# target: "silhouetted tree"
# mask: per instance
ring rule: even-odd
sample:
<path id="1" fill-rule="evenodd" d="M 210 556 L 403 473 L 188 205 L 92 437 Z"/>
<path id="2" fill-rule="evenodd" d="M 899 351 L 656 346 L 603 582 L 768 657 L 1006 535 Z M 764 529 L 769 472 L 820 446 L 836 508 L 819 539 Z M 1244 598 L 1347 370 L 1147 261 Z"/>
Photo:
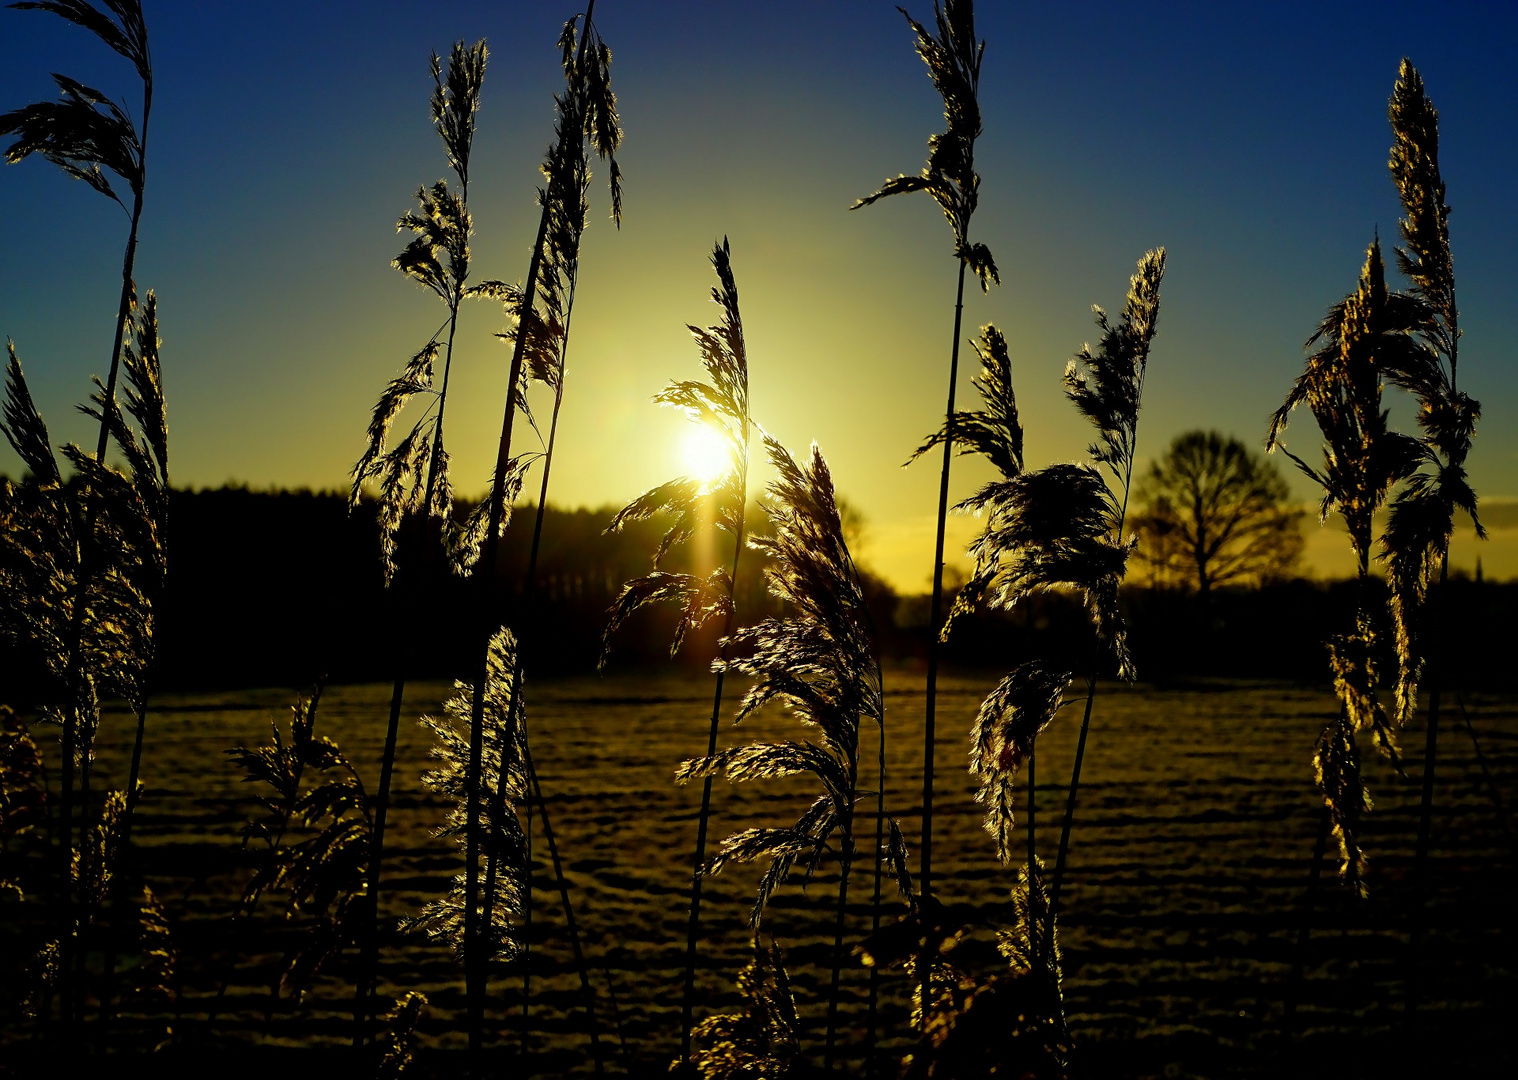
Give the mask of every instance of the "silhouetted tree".
<path id="1" fill-rule="evenodd" d="M 1137 554 L 1159 584 L 1175 581 L 1198 591 L 1205 600 L 1213 587 L 1228 584 L 1262 584 L 1290 577 L 1305 546 L 1300 524 L 1305 512 L 1288 503 L 1289 488 L 1275 464 L 1250 451 L 1240 440 L 1212 431 L 1193 430 L 1177 437 L 1161 457 L 1152 463 L 1137 489 L 1141 510 L 1135 523 L 1140 540 Z"/>

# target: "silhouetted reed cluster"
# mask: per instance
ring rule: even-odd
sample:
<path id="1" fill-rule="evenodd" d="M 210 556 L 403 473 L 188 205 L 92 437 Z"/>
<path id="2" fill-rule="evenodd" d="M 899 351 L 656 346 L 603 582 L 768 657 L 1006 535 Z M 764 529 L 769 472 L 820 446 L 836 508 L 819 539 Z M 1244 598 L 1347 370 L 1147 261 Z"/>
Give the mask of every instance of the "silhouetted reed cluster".
<path id="1" fill-rule="evenodd" d="M 607 163 L 611 218 L 622 220 L 621 121 L 593 5 L 566 22 L 557 44 L 564 80 L 536 195 L 539 224 L 520 283 L 475 276 L 470 169 L 488 56 L 484 41 L 432 55 L 430 113 L 452 178 L 419 187 L 392 266 L 443 304 L 437 328 L 419 332 L 375 402 L 347 504 L 372 547 L 354 577 L 372 584 L 363 652 L 382 637 L 391 692 L 377 784 L 318 724 L 325 673 L 263 744 L 227 750 L 259 807 L 240 835 L 248 868 L 205 1026 L 212 1030 L 246 956 L 238 935 L 266 909 L 288 929 L 266 999 L 301 998 L 323 974 L 352 984 L 352 1071 L 399 1076 L 424 1042 L 425 996 L 404 990 L 391 1008 L 374 1002 L 386 947 L 441 944 L 460 969 L 470 1070 L 483 1076 L 489 1042 L 503 1043 L 510 994 L 524 1056 L 532 1043 L 534 866 L 545 848 L 573 952 L 594 1069 L 605 1070 L 598 991 L 529 737 L 526 686 L 569 652 L 559 599 L 569 575 L 591 577 L 601 664 L 651 628 L 715 676 L 704 750 L 695 726 L 669 781 L 703 787 L 691 848 L 677 1074 L 730 1079 L 803 1073 L 812 1050 L 767 909 L 784 887 L 824 881 L 833 895 L 823 1069 L 862 1056 L 868 1075 L 1065 1077 L 1078 1071 L 1062 990 L 1061 899 L 1099 682 L 1137 678 L 1124 581 L 1142 537 L 1161 603 L 1169 575 L 1195 580 L 1206 613 L 1228 608 L 1213 586 L 1278 580 L 1302 547 L 1279 475 L 1220 433 L 1189 432 L 1139 481 L 1139 421 L 1167 257 L 1162 247 L 1141 256 L 1118 315 L 1094 308 L 1099 337 L 1067 360 L 1063 394 L 1096 432 L 1085 459 L 1029 468 L 1007 333 L 987 324 L 976 339 L 978 409 L 955 407 L 965 279 L 1000 284 L 990 249 L 970 236 L 981 184 L 974 163 L 982 56 L 970 0 L 935 1 L 932 27 L 905 16 L 946 115 L 920 173 L 889 180 L 856 208 L 899 193 L 927 192 L 950 224 L 958 276 L 945 418 L 908 460 L 942 449 L 931 599 L 922 641 L 926 668 L 921 836 L 914 863 L 887 785 L 884 647 L 902 637 L 891 594 L 856 563 L 834 475 L 818 446 L 796 455 L 750 415 L 750 360 L 730 243 L 713 246 L 717 321 L 693 333 L 704 377 L 673 381 L 653 399 L 716 437 L 723 460 L 712 478 L 674 477 L 607 517 L 577 516 L 640 555 L 594 562 L 548 505 L 595 156 Z M 131 61 L 143 85 L 140 120 L 101 91 L 55 75 L 61 97 L 0 115 L 11 163 L 38 154 L 123 206 L 131 218 L 110 365 L 79 408 L 99 426 L 97 448 L 55 447 L 10 341 L 1 429 L 28 472 L 19 483 L 0 482 L 0 633 L 36 669 L 18 677 L 30 712 L 0 704 L 0 900 L 25 939 L 22 1033 L 62 1052 L 153 1048 L 177 1037 L 175 919 L 144 879 L 131 824 L 141 794 L 159 623 L 170 580 L 168 440 L 156 297 L 133 282 L 154 79 L 146 29 L 137 0 L 16 3 L 62 16 Z M 1440 698 L 1456 667 L 1436 646 L 1450 627 L 1449 547 L 1457 509 L 1481 524 L 1465 468 L 1481 407 L 1457 387 L 1458 321 L 1436 112 L 1406 60 L 1391 99 L 1391 171 L 1404 207 L 1395 264 L 1411 287 L 1389 285 L 1379 240 L 1369 246 L 1356 285 L 1309 338 L 1306 368 L 1272 418 L 1267 439 L 1322 489 L 1320 516 L 1342 515 L 1358 566 L 1349 625 L 1326 641 L 1339 714 L 1322 729 L 1312 763 L 1324 809 L 1314 877 L 1331 835 L 1346 884 L 1366 892 L 1364 739 L 1402 768 L 1396 735 L 1429 691 L 1417 873 L 1426 876 Z M 951 634 L 1006 669 L 965 733 L 984 826 L 1008 891 L 992 971 L 956 950 L 973 929 L 935 895 L 933 855 L 936 679 Z M 414 810 L 393 800 L 407 684 L 443 664 L 463 673 L 440 715 L 420 717 L 434 763 L 419 781 L 448 812 L 435 837 L 456 873 L 396 923 L 382 918 L 388 815 Z M 456 496 L 444 425 L 455 362 L 500 364 L 502 354 L 455 355 L 466 300 L 504 305 L 505 404 L 488 494 L 476 504 Z M 756 862 L 751 959 L 737 976 L 738 1010 L 698 1017 L 697 970 L 715 920 L 702 918 L 705 879 Z M 1051 867 L 1038 833 L 1038 739 L 1069 705 L 1083 709 Z M 712 806 L 714 781 L 790 781 L 810 799 L 797 818 L 727 831 Z M 996 475 L 955 508 L 982 520 L 964 585 L 945 588 L 945 523 L 955 454 L 983 457 Z M 102 792 L 91 782 L 103 702 L 125 701 L 136 723 L 126 787 Z M 222 524 L 184 555 L 185 565 L 226 575 L 243 550 Z M 1323 433 L 1321 465 L 1285 450 L 1284 430 L 1300 404 Z M 850 887 L 862 862 L 872 871 L 869 933 L 850 922 Z M 780 715 L 785 734 L 751 741 L 721 735 L 762 711 Z M 1389 386 L 1412 396 L 1418 431 L 1395 431 L 1384 398 Z M 541 467 L 530 535 L 510 521 L 534 465 Z M 750 503 L 750 450 L 756 435 L 775 479 Z M 1060 629 L 992 634 L 996 612 L 1032 624 L 1058 609 Z M 913 1028 L 892 1033 L 883 999 L 893 977 Z M 866 1018 L 850 1019 L 848 982 L 868 977 Z M 323 641 L 304 662 L 323 674 L 340 646 Z M 301 595 L 287 618 L 310 621 L 321 598 Z M 1201 507 L 1234 523 L 1205 537 Z"/>

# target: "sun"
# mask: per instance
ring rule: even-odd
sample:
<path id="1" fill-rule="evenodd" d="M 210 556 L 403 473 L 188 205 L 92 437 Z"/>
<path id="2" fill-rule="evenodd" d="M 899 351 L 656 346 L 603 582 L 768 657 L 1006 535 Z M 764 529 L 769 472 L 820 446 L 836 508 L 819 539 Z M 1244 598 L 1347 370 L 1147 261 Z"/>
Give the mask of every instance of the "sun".
<path id="1" fill-rule="evenodd" d="M 682 457 L 686 474 L 704 485 L 708 485 L 731 471 L 733 467 L 731 450 L 726 440 L 717 432 L 705 424 L 695 424 L 686 436 L 682 448 Z"/>

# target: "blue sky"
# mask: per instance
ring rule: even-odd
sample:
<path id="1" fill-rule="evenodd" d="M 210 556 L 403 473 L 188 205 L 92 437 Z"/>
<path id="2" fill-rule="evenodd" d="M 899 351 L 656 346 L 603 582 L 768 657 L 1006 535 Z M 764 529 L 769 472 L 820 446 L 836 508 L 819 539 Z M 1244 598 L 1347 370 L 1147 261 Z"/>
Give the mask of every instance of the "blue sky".
<path id="1" fill-rule="evenodd" d="M 1162 243 L 1171 254 L 1140 436 L 1147 454 L 1190 427 L 1217 427 L 1254 443 L 1302 363 L 1301 345 L 1326 306 L 1351 288 L 1371 236 L 1393 242 L 1399 209 L 1388 175 L 1385 105 L 1401 56 L 1412 56 L 1439 108 L 1463 326 L 1461 385 L 1486 404 L 1471 471 L 1484 496 L 1518 496 L 1517 252 L 1518 9 L 1510 4 L 982 4 L 982 202 L 971 232 L 995 252 L 1005 284 L 966 305 L 966 332 L 993 320 L 1009 335 L 1031 464 L 1078 457 L 1089 436 L 1058 392 L 1063 361 L 1093 334 L 1088 305 L 1118 306 L 1136 257 Z M 871 520 L 869 557 L 905 588 L 928 576 L 936 482 L 932 467 L 897 468 L 942 413 L 955 277 L 947 226 L 925 197 L 898 198 L 852 214 L 846 207 L 889 175 L 917 170 L 942 115 L 902 18 L 888 2 L 642 3 L 599 0 L 596 20 L 612 51 L 625 128 L 626 218 L 620 233 L 605 219 L 605 185 L 596 187 L 576 317 L 554 501 L 618 504 L 678 470 L 681 422 L 647 404 L 664 382 L 696 372 L 685 322 L 710 322 L 708 253 L 714 239 L 730 236 L 749 338 L 755 415 L 790 445 L 820 442 L 840 484 Z M 446 169 L 426 114 L 428 53 L 484 36 L 491 47 L 471 190 L 478 274 L 519 279 L 537 216 L 531 197 L 559 80 L 553 43 L 573 7 L 539 3 L 148 3 L 157 82 L 138 282 L 160 293 L 176 481 L 182 484 L 343 485 L 377 391 L 438 324 L 440 308 L 387 265 L 401 244 L 392 227 L 417 187 Z M 38 160 L 0 169 L 7 225 L 0 267 L 0 334 L 13 338 L 58 439 L 85 436 L 71 408 L 106 364 L 126 222 L 117 207 Z M 52 95 L 48 71 L 66 72 L 136 103 L 131 70 L 86 34 L 40 13 L 0 10 L 0 109 Z M 451 434 L 461 490 L 483 489 L 505 388 L 500 309 L 484 305 L 465 311 Z M 1310 451 L 1317 437 L 1307 417 L 1292 427 L 1292 447 Z M 974 466 L 956 470 L 956 494 L 985 478 Z"/>

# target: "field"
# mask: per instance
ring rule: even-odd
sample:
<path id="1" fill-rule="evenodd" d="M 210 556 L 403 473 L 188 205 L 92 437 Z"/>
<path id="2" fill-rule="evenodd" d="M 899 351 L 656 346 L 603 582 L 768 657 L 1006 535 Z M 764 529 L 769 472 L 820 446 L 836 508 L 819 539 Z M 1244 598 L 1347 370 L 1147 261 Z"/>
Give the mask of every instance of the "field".
<path id="1" fill-rule="evenodd" d="M 1514 1055 L 1501 1033 L 1516 1003 L 1511 910 L 1513 840 L 1459 717 L 1442 729 L 1436 797 L 1432 918 L 1417 965 L 1407 944 L 1417 903 L 1409 879 L 1417 817 L 1418 787 L 1377 761 L 1367 767 L 1376 807 L 1368 822 L 1373 895 L 1357 904 L 1335 885 L 1319 891 L 1294 1038 L 1282 1039 L 1283 1009 L 1317 823 L 1309 760 L 1313 738 L 1337 708 L 1328 693 L 1281 684 L 1217 683 L 1173 689 L 1103 685 L 1097 699 L 1061 926 L 1067 1002 L 1085 1070 L 1095 1075 L 1269 1075 L 1295 1057 L 1336 1076 L 1396 1063 L 1410 1041 L 1436 1049 L 1442 1071 L 1488 1068 Z M 529 686 L 529 732 L 591 963 L 600 1029 L 611 1072 L 658 1070 L 676 1048 L 689 854 L 700 790 L 672 785 L 672 766 L 701 743 L 711 679 L 698 673 L 570 679 Z M 183 953 L 176 1040 L 187 1054 L 220 1046 L 346 1044 L 350 962 L 340 963 L 303 1003 L 270 1002 L 267 990 L 288 935 L 271 897 L 244 923 L 231 918 L 252 855 L 239 853 L 238 830 L 253 806 L 224 750 L 266 739 L 271 718 L 283 723 L 294 693 L 266 690 L 161 698 L 150 717 L 146 792 L 136 833 L 148 879 L 166 901 Z M 937 891 L 967 922 L 980 924 L 955 955 L 994 970 L 990 928 L 1000 920 L 1013 876 L 997 865 L 963 768 L 965 732 L 992 675 L 959 673 L 940 686 Z M 528 1036 L 539 1072 L 590 1071 L 583 1009 L 540 828 L 535 828 L 534 994 Z M 397 918 L 439 892 L 459 864 L 432 833 L 446 809 L 418 783 L 429 751 L 424 731 L 403 721 L 383 907 Z M 820 879 L 808 894 L 786 886 L 765 919 L 792 963 L 810 1051 L 821 1042 L 832 888 Z M 462 970 L 446 951 L 393 935 L 382 950 L 382 998 L 419 988 L 430 998 L 424 1046 L 461 1046 Z M 741 864 L 709 882 L 699 1016 L 734 1000 L 731 983 L 749 945 L 745 921 L 757 872 Z M 915 840 L 922 678 L 895 670 L 888 673 L 889 806 Z M 316 721 L 375 782 L 389 686 L 330 687 Z M 1503 807 L 1518 801 L 1518 701 L 1479 697 L 1466 703 Z M 1051 860 L 1079 715 L 1069 706 L 1039 743 L 1041 849 Z M 717 783 L 714 829 L 783 822 L 804 804 L 782 781 L 738 787 Z M 520 975 L 501 972 L 491 985 L 490 1026 L 506 1055 L 519 1040 Z M 100 735 L 101 775 L 119 775 L 127 746 L 128 717 L 108 713 Z M 845 972 L 848 1045 L 858 1054 L 867 975 L 861 967 Z M 884 980 L 895 1045 L 904 1046 L 905 979 Z M 435 709 L 449 688 L 419 683 L 409 692 L 407 716 Z M 868 930 L 868 873 L 851 891 L 853 940 Z M 723 737 L 782 732 L 789 724 L 777 711 Z M 1413 1019 L 1405 1011 L 1410 977 L 1423 1002 Z M 229 971 L 229 985 L 213 1026 L 206 1018 Z M 1422 747 L 1422 730 L 1407 730 L 1407 748 Z"/>

